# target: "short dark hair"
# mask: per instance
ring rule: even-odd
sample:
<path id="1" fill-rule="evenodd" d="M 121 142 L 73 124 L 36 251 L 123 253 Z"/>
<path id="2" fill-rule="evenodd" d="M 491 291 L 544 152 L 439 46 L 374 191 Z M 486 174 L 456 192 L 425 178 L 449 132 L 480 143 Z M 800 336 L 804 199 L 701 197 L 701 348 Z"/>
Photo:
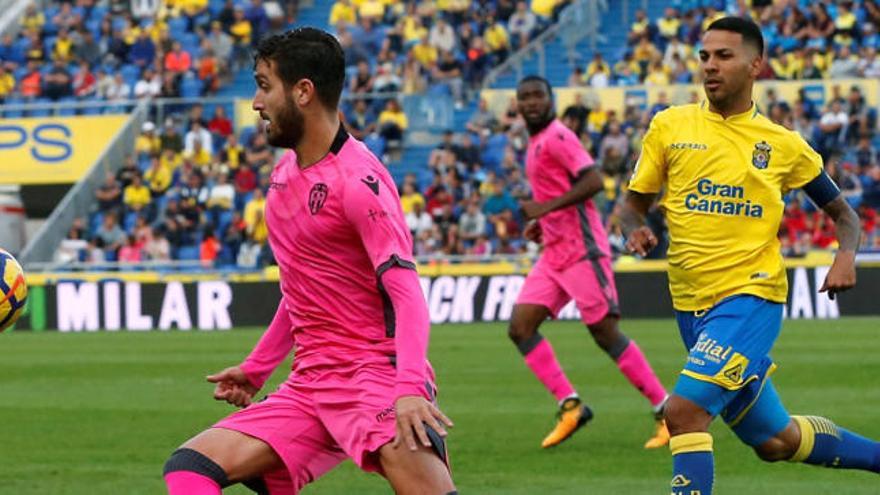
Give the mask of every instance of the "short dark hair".
<path id="1" fill-rule="evenodd" d="M 729 17 L 724 17 L 713 22 L 709 26 L 706 31 L 719 30 L 734 32 L 741 35 L 744 43 L 750 44 L 758 50 L 759 55 L 763 56 L 764 52 L 764 42 L 762 33 L 758 25 L 748 18 L 731 16 Z"/>
<path id="2" fill-rule="evenodd" d="M 534 82 L 539 82 L 544 84 L 549 96 L 552 98 L 553 96 L 553 91 L 552 87 L 550 83 L 546 78 L 536 75 L 528 75 L 523 78 L 518 82 L 517 87 L 518 87 L 525 83 Z"/>
<path id="3" fill-rule="evenodd" d="M 284 85 L 292 85 L 302 79 L 310 79 L 314 85 L 319 99 L 326 108 L 337 108 L 345 78 L 344 53 L 338 41 L 330 34 L 322 30 L 309 27 L 302 27 L 280 34 L 272 35 L 261 40 L 254 56 L 254 64 L 260 61 L 274 62 L 278 74 Z"/>

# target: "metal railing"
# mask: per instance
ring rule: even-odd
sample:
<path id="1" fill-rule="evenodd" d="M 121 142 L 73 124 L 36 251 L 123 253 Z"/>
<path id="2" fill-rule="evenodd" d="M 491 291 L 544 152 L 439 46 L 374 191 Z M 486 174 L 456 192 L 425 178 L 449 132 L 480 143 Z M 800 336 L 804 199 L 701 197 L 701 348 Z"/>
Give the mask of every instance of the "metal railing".
<path id="1" fill-rule="evenodd" d="M 106 173 L 118 170 L 124 162 L 125 156 L 130 153 L 142 123 L 146 120 L 148 109 L 148 101 L 141 101 L 135 105 L 128 120 L 113 138 L 109 147 L 105 149 L 85 176 L 70 189 L 49 217 L 26 246 L 20 257 L 23 263 L 27 263 L 52 259 L 56 247 L 66 235 L 75 218 L 86 216 L 95 203 L 94 192 L 103 181 Z"/>
<path id="2" fill-rule="evenodd" d="M 577 0 L 562 11 L 557 23 L 548 28 L 511 56 L 503 63 L 492 69 L 483 79 L 482 88 L 487 89 L 496 82 L 498 78 L 507 73 L 514 72 L 519 80 L 525 75 L 523 69 L 524 64 L 534 53 L 538 58 L 538 75 L 546 77 L 546 57 L 547 45 L 558 37 L 563 40 L 569 63 L 573 63 L 576 58 L 575 47 L 583 38 L 589 38 L 590 50 L 595 50 L 596 46 L 606 38 L 600 32 L 600 20 L 601 11 L 608 9 L 606 0 Z"/>

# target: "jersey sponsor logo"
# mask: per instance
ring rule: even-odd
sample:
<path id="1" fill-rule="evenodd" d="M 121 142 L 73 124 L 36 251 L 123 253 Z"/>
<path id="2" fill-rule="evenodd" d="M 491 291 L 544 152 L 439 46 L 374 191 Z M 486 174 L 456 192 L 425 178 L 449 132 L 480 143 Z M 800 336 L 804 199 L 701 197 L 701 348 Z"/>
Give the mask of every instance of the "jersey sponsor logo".
<path id="1" fill-rule="evenodd" d="M 282 190 L 286 189 L 287 185 L 286 183 L 276 182 L 272 181 L 269 185 L 269 189 L 272 190 Z"/>
<path id="2" fill-rule="evenodd" d="M 309 199 L 308 203 L 311 214 L 314 215 L 318 213 L 323 206 L 327 198 L 328 192 L 328 188 L 326 184 L 321 183 L 317 183 L 310 189 Z"/>
<path id="3" fill-rule="evenodd" d="M 701 143 L 683 142 L 678 143 L 673 143 L 669 145 L 669 150 L 685 150 L 704 151 L 708 150 L 708 145 Z"/>
<path id="4" fill-rule="evenodd" d="M 370 188 L 371 192 L 372 191 L 377 197 L 379 193 L 379 180 L 371 175 L 368 175 L 366 178 L 362 178 L 361 181 Z"/>
<path id="5" fill-rule="evenodd" d="M 752 154 L 752 163 L 757 169 L 762 170 L 768 167 L 771 155 L 772 148 L 766 141 L 762 141 L 756 144 Z"/>
<path id="6" fill-rule="evenodd" d="M 684 200 L 684 204 L 687 209 L 693 211 L 731 216 L 742 216 L 756 218 L 763 218 L 763 206 L 752 202 L 747 199 L 743 202 L 745 198 L 745 191 L 743 186 L 738 186 L 714 183 L 711 179 L 703 178 L 697 182 L 696 192 L 688 193 Z"/>

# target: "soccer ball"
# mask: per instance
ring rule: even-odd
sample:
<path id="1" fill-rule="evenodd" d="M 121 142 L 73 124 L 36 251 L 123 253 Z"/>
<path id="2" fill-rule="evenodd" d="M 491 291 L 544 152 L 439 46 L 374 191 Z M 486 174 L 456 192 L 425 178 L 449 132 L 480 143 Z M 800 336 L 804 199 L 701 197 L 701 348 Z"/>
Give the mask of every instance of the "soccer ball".
<path id="1" fill-rule="evenodd" d="M 25 306 L 27 294 L 27 288 L 22 267 L 10 253 L 0 248 L 0 332 L 13 325 L 23 312 Z"/>

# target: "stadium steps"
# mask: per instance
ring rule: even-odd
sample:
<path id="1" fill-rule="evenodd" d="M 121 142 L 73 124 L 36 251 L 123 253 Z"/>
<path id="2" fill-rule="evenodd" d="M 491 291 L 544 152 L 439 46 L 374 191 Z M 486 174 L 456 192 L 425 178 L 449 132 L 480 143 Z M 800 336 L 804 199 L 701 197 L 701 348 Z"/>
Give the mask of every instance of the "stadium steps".
<path id="1" fill-rule="evenodd" d="M 629 12 L 624 12 L 624 2 L 608 1 L 608 10 L 601 12 L 600 32 L 606 38 L 596 46 L 596 51 L 602 54 L 604 60 L 611 65 L 623 57 L 627 49 L 626 43 L 629 26 L 633 20 L 636 8 L 640 7 L 639 2 L 629 2 Z M 545 77 L 555 86 L 566 86 L 568 79 L 574 68 L 569 62 L 567 49 L 561 38 L 557 38 L 544 45 L 545 65 Z M 588 39 L 584 39 L 575 45 L 574 64 L 585 68 L 594 55 Z M 517 71 L 513 70 L 502 75 L 492 84 L 492 88 L 514 88 L 518 79 Z M 672 1 L 653 1 L 647 2 L 649 18 L 655 19 L 661 16 L 667 6 L 673 5 Z M 522 75 L 539 74 L 539 56 L 534 53 L 523 62 Z M 627 21 L 622 23 L 625 13 Z"/>

